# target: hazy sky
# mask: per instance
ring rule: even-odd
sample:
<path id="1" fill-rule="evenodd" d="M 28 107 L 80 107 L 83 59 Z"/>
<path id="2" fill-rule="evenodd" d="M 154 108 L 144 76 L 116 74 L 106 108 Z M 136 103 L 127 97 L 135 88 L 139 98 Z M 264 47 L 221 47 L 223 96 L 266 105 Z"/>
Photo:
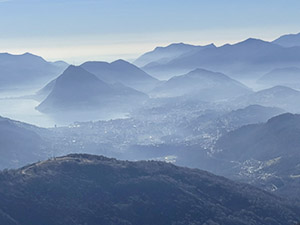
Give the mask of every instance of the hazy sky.
<path id="1" fill-rule="evenodd" d="M 49 60 L 55 60 L 62 59 L 76 64 L 86 60 L 105 60 L 109 61 L 120 58 L 133 59 L 143 52 L 151 50 L 156 46 L 163 46 L 173 42 L 181 42 L 204 45 L 212 42 L 218 45 L 226 43 L 233 43 L 251 37 L 261 38 L 267 40 L 272 40 L 285 33 L 300 33 L 300 0 L 294 0 L 151 0 L 0 0 L 0 52 L 20 53 L 29 52 L 40 55 Z"/>

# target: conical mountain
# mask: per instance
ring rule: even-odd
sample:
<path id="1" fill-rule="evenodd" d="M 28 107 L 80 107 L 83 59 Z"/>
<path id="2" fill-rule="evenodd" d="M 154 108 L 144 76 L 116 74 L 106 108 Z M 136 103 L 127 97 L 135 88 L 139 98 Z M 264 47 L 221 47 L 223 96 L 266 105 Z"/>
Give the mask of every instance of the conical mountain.
<path id="1" fill-rule="evenodd" d="M 48 96 L 37 108 L 39 110 L 43 112 L 53 112 L 57 110 L 79 110 L 100 109 L 109 105 L 117 105 L 121 103 L 125 100 L 130 101 L 130 99 L 145 99 L 146 95 L 133 89 L 120 85 L 110 85 L 99 79 L 95 75 L 88 72 L 81 67 L 77 66 L 69 66 L 62 75 L 57 78 L 52 90 Z"/>

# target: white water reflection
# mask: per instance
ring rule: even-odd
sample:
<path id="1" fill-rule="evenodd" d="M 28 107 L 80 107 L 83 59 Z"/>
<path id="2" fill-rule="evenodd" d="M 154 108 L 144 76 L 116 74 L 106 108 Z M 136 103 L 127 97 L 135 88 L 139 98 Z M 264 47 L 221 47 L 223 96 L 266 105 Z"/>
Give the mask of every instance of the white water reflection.
<path id="1" fill-rule="evenodd" d="M 0 99 L 0 114 L 2 117 L 6 117 L 11 119 L 20 121 L 32 124 L 43 127 L 53 127 L 56 123 L 55 121 L 48 116 L 37 111 L 35 108 L 39 103 L 37 101 L 29 99 L 17 99 L 13 98 L 15 99 Z"/>

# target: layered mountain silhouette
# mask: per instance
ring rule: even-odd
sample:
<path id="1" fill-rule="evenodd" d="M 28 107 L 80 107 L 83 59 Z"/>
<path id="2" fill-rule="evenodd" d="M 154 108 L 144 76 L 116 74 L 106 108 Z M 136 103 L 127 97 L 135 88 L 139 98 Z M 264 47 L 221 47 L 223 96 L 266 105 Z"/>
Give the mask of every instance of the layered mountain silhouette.
<path id="1" fill-rule="evenodd" d="M 54 113 L 57 111 L 69 111 L 71 110 L 76 111 L 96 109 L 102 109 L 110 107 L 120 108 L 132 104 L 136 104 L 146 99 L 146 95 L 133 89 L 120 84 L 111 85 L 106 83 L 99 79 L 94 75 L 88 72 L 81 67 L 69 66 L 57 79 L 46 86 L 46 89 L 52 89 L 50 93 L 47 97 L 37 108 L 40 112 L 47 112 Z"/>
<path id="2" fill-rule="evenodd" d="M 248 95 L 242 96 L 238 98 L 234 101 L 236 104 L 245 106 L 250 105 L 257 104 L 265 106 L 276 107 L 281 108 L 287 111 L 292 112 L 299 112 L 300 108 L 297 104 L 294 104 L 299 101 L 300 101 L 300 92 L 291 88 L 283 86 L 276 86 L 271 88 L 262 90 Z"/>
<path id="3" fill-rule="evenodd" d="M 170 77 L 188 72 L 197 68 L 203 68 L 208 70 L 219 71 L 238 79 L 254 79 L 258 77 L 263 73 L 267 73 L 273 69 L 281 67 L 285 67 L 300 66 L 300 47 L 285 48 L 276 44 L 256 39 L 251 38 L 239 43 L 231 45 L 227 44 L 223 46 L 215 48 L 207 48 L 196 51 L 191 54 L 180 56 L 166 63 L 157 65 L 158 64 L 149 64 L 143 67 L 144 70 L 150 74 L 157 77 Z"/>
<path id="4" fill-rule="evenodd" d="M 281 85 L 290 87 L 295 88 L 300 88 L 300 68 L 294 67 L 291 67 L 287 68 L 281 68 L 273 70 L 270 72 L 262 76 L 257 82 L 260 84 L 266 85 L 269 86 L 274 86 Z"/>
<path id="5" fill-rule="evenodd" d="M 286 47 L 289 47 L 300 46 L 300 33 L 296 34 L 292 34 L 284 35 L 273 41 L 273 43 Z"/>
<path id="6" fill-rule="evenodd" d="M 245 125 L 260 123 L 265 122 L 271 118 L 280 114 L 286 112 L 282 109 L 274 107 L 266 107 L 259 105 L 251 105 L 241 109 L 234 110 L 219 117 L 218 117 L 217 121 L 222 124 L 228 130 L 233 130 L 241 127 Z"/>
<path id="7" fill-rule="evenodd" d="M 113 84 L 116 83 L 121 83 L 127 86 L 143 92 L 146 91 L 146 92 L 154 88 L 159 82 L 159 81 L 148 74 L 139 68 L 132 64 L 126 61 L 122 60 L 118 60 L 111 63 L 93 61 L 95 62 L 87 62 L 82 64 L 81 67 L 87 71 L 97 76 L 101 80 L 107 83 Z"/>
<path id="8" fill-rule="evenodd" d="M 242 95 L 251 93 L 251 90 L 239 82 L 230 78 L 224 74 L 210 71 L 202 69 L 196 69 L 184 75 L 174 77 L 170 79 L 158 87 L 154 89 L 152 93 L 154 96 L 165 97 L 173 97 L 187 95 L 192 95 L 192 96 L 205 101 L 224 100 L 230 98 L 236 97 Z"/>
<path id="9" fill-rule="evenodd" d="M 144 54 L 134 61 L 134 64 L 140 67 L 146 66 L 148 64 L 157 65 L 167 63 L 172 60 L 178 57 L 186 54 L 190 54 L 196 51 L 197 51 L 208 48 L 216 48 L 213 44 L 205 46 L 198 46 L 181 43 L 175 43 L 169 45 L 165 47 L 158 47 L 156 48 L 152 51 Z"/>
<path id="10" fill-rule="evenodd" d="M 300 146 L 299 142 L 300 134 L 300 115 L 287 113 L 272 118 L 265 123 L 245 126 L 240 128 L 225 135 L 218 140 L 216 147 L 222 151 L 218 153 L 217 157 L 231 161 L 235 161 L 240 163 L 233 165 L 237 170 L 236 172 L 243 176 L 239 177 L 244 180 L 249 180 L 257 185 L 279 194 L 289 197 L 294 197 L 298 198 L 300 193 L 299 188 L 300 183 L 299 179 L 300 171 L 299 165 L 300 161 Z"/>
<path id="11" fill-rule="evenodd" d="M 27 53 L 20 55 L 14 55 L 6 53 L 0 53 L 0 88 L 4 89 L 7 88 L 19 87 L 28 86 L 34 86 L 43 85 L 59 75 L 67 66 L 67 64 L 63 62 L 57 62 L 53 63 L 45 61 L 43 58 L 29 53 Z"/>
<path id="12" fill-rule="evenodd" d="M 105 224 L 143 224 L 147 225 L 154 224 L 160 225 L 173 224 L 208 224 L 241 225 L 251 224 L 264 225 L 272 225 L 279 224 L 284 225 L 295 224 L 300 218 L 298 213 L 299 208 L 286 202 L 282 199 L 248 185 L 237 183 L 221 177 L 199 170 L 178 167 L 167 163 L 152 161 L 144 161 L 136 162 L 120 161 L 99 156 L 86 155 L 82 154 L 78 155 L 73 154 L 30 165 L 17 170 L 0 173 L 0 223 L 30 225 L 42 225 L 62 224 L 67 225 L 88 224 L 92 225 Z"/>
<path id="13" fill-rule="evenodd" d="M 284 113 L 285 111 L 279 108 L 271 107 L 266 107 L 258 105 L 251 105 L 244 108 L 239 109 L 230 111 L 231 112 L 223 113 L 217 112 L 213 110 L 208 110 L 204 113 L 191 121 L 189 125 L 191 130 L 202 132 L 207 128 L 211 130 L 218 130 L 219 132 L 226 133 L 241 127 L 245 125 L 260 123 L 265 122 L 271 118 L 280 114 Z"/>

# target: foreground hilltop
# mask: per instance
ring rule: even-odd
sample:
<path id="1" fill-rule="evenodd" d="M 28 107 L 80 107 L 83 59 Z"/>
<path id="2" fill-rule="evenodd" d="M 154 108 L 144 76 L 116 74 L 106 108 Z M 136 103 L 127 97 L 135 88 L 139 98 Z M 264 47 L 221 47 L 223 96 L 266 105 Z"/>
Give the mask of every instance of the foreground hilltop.
<path id="1" fill-rule="evenodd" d="M 80 154 L 73 154 L 26 166 L 20 169 L 0 173 L 0 224 L 45 225 L 62 224 L 66 225 L 73 224 L 165 224 L 211 224 L 234 225 L 250 224 L 271 225 L 279 224 L 286 225 L 293 224 L 300 219 L 295 206 L 291 206 L 281 199 L 251 186 L 233 182 L 229 180 L 203 171 L 178 167 L 168 163 L 153 161 L 127 162 L 98 156 Z"/>

